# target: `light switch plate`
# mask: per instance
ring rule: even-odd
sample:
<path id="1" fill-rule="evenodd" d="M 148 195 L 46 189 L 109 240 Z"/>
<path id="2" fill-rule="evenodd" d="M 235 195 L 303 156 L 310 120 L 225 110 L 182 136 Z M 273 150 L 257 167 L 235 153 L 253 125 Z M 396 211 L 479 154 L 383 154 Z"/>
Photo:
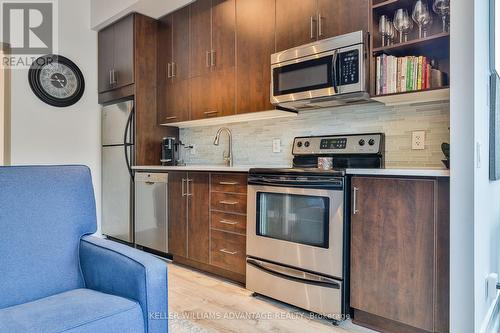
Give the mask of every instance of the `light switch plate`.
<path id="1" fill-rule="evenodd" d="M 281 140 L 279 139 L 273 139 L 272 145 L 272 149 L 273 153 L 280 153 L 281 151 Z"/>
<path id="2" fill-rule="evenodd" d="M 413 131 L 412 134 L 412 150 L 424 150 L 425 148 L 425 131 Z"/>

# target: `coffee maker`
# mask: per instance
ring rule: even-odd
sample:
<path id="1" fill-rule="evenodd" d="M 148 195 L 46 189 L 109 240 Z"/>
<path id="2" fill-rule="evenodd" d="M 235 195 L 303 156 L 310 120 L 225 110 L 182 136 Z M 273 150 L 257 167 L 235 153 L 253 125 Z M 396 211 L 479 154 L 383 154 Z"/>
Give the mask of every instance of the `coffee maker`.
<path id="1" fill-rule="evenodd" d="M 160 161 L 163 166 L 174 166 L 176 165 L 179 158 L 179 144 L 178 140 L 174 137 L 166 137 L 162 139 L 162 152 L 161 159 Z"/>

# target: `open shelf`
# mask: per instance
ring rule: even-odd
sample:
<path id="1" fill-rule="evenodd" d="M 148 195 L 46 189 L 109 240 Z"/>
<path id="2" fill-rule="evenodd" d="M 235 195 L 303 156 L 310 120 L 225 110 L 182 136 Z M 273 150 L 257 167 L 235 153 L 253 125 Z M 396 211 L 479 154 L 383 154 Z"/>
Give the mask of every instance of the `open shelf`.
<path id="1" fill-rule="evenodd" d="M 388 106 L 403 105 L 413 104 L 418 103 L 435 102 L 444 101 L 449 101 L 450 95 L 450 91 L 449 87 L 441 87 L 443 88 L 438 88 L 399 93 L 372 96 L 371 99 L 382 103 Z"/>
<path id="2" fill-rule="evenodd" d="M 392 55 L 402 55 L 409 54 L 413 52 L 425 52 L 426 49 L 442 49 L 448 48 L 444 46 L 449 45 L 449 32 L 442 32 L 422 38 L 410 40 L 406 42 L 394 44 L 391 45 L 373 48 L 373 53 L 375 54 L 386 53 Z"/>

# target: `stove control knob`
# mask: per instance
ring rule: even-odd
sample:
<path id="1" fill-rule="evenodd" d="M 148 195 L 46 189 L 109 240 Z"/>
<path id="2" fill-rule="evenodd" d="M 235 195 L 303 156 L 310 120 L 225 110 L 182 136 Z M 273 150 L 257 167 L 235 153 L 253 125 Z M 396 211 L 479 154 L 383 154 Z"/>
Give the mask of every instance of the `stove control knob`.
<path id="1" fill-rule="evenodd" d="M 298 142 L 297 143 L 297 147 L 300 147 L 298 148 L 302 147 L 302 142 L 300 141 Z"/>
<path id="2" fill-rule="evenodd" d="M 365 144 L 365 140 L 364 139 L 360 139 L 359 141 L 359 145 L 362 146 L 366 145 Z"/>
<path id="3" fill-rule="evenodd" d="M 310 146 L 310 142 L 308 141 L 307 140 L 304 144 L 305 147 L 309 147 Z"/>
<path id="4" fill-rule="evenodd" d="M 375 140 L 374 139 L 370 139 L 368 143 L 369 143 L 370 146 L 373 146 L 375 144 Z"/>

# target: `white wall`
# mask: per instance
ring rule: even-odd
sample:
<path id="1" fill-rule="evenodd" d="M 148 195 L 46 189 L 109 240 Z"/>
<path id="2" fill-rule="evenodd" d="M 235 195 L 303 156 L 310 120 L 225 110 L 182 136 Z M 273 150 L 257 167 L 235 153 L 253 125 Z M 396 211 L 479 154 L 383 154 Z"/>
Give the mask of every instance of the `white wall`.
<path id="1" fill-rule="evenodd" d="M 476 0 L 474 11 L 474 135 L 480 161 L 478 161 L 478 154 L 476 154 L 476 167 L 474 175 L 474 264 L 475 330 L 478 331 L 483 322 L 489 318 L 485 318 L 493 299 L 487 297 L 485 290 L 485 278 L 490 273 L 499 273 L 498 261 L 500 257 L 499 249 L 500 235 L 500 181 L 493 182 L 489 181 L 489 57 L 489 0 Z"/>
<path id="2" fill-rule="evenodd" d="M 89 166 L 92 171 L 98 207 L 98 218 L 100 214 L 100 109 L 97 98 L 97 33 L 89 28 L 90 16 L 90 0 L 59 0 L 59 54 L 67 57 L 76 63 L 82 71 L 85 78 L 85 92 L 81 100 L 73 106 L 66 108 L 57 108 L 49 106 L 38 99 L 32 92 L 28 83 L 28 70 L 12 69 L 12 75 L 11 113 L 12 119 L 11 156 L 13 164 L 84 164 Z"/>
<path id="3" fill-rule="evenodd" d="M 474 63 L 474 40 L 473 36 L 474 6 L 474 1 L 468 0 L 452 1 L 451 9 L 450 82 L 451 86 L 450 93 L 450 141 L 451 146 L 450 209 L 450 332 L 457 333 L 469 333 L 474 332 L 474 283 L 473 275 L 474 265 L 473 259 L 474 251 L 473 243 L 474 227 L 474 136 L 473 128 L 474 120 L 474 91 L 471 83 L 474 79 L 474 72 L 472 64 Z"/>

